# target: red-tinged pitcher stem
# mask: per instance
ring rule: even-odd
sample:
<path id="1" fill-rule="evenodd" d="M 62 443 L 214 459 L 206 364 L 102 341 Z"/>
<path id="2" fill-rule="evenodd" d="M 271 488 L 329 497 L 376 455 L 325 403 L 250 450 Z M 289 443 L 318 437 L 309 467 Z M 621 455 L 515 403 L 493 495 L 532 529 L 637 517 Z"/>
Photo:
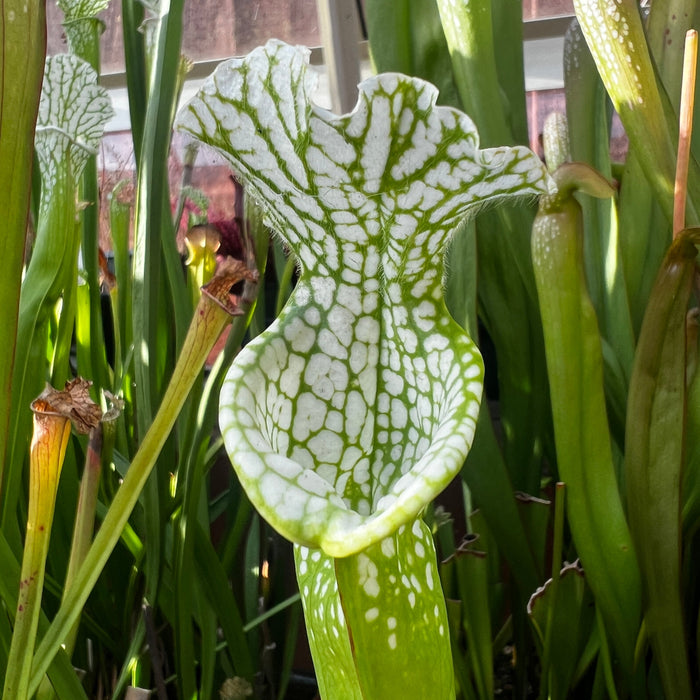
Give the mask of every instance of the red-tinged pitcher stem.
<path id="1" fill-rule="evenodd" d="M 88 395 L 88 383 L 82 379 L 67 384 L 66 391 L 60 392 L 48 387 L 32 404 L 34 424 L 30 453 L 29 497 L 27 531 L 21 570 L 20 587 L 12 641 L 8 658 L 3 697 L 24 700 L 29 697 L 29 682 L 31 667 L 31 651 L 34 647 L 40 614 L 44 575 L 59 479 L 71 430 L 71 418 L 77 418 L 76 427 L 83 431 L 86 426 L 99 420 L 99 408 L 90 401 Z"/>

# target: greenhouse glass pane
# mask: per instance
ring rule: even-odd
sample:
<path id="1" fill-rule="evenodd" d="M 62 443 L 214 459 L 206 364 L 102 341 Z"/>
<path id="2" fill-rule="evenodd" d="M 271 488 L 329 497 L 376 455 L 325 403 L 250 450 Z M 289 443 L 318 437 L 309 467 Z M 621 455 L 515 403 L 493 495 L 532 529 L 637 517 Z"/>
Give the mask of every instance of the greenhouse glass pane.
<path id="1" fill-rule="evenodd" d="M 523 19 L 527 20 L 550 17 L 561 15 L 568 15 L 573 14 L 573 0 L 523 0 Z"/>
<path id="2" fill-rule="evenodd" d="M 183 53 L 193 61 L 221 59 L 244 54 L 273 37 L 295 44 L 318 46 L 321 42 L 315 0 L 198 0 L 185 3 L 183 22 Z M 112 0 L 109 8 L 99 16 L 105 24 L 105 31 L 102 37 L 102 73 L 108 73 L 124 71 L 121 6 L 120 0 Z M 56 0 L 47 0 L 48 53 L 53 54 L 67 51 L 62 26 L 63 15 L 56 5 Z"/>

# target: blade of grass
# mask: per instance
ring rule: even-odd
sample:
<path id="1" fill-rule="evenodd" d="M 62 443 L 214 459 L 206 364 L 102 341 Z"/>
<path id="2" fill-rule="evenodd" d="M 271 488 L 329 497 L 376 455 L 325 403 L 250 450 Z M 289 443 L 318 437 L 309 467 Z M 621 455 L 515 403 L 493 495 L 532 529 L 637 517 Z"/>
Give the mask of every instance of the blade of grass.
<path id="1" fill-rule="evenodd" d="M 124 657 L 124 662 L 114 685 L 112 696 L 115 699 L 121 697 L 131 680 L 133 668 L 138 662 L 139 656 L 141 655 L 145 641 L 145 625 L 142 617 L 139 617 L 135 628 L 132 633 L 129 646 Z"/>
<path id="2" fill-rule="evenodd" d="M 658 74 L 673 107 L 678 113 L 680 104 L 683 64 L 681 60 L 686 33 L 694 24 L 695 0 L 668 0 L 663 3 L 658 3 L 649 9 L 645 27 L 648 44 L 658 70 Z"/>
<path id="3" fill-rule="evenodd" d="M 552 666 L 552 658 L 557 656 L 552 650 L 553 624 L 554 612 L 556 608 L 558 587 L 561 575 L 564 519 L 564 501 L 565 485 L 560 481 L 556 486 L 556 491 L 554 501 L 554 513 L 551 578 L 546 584 L 549 588 L 549 602 L 544 627 L 542 661 L 542 684 L 540 692 L 540 698 L 545 698 L 548 694 L 554 697 L 558 697 L 556 692 L 552 693 L 553 679 L 549 677 Z M 531 615 L 531 604 L 528 604 L 528 611 Z"/>
<path id="4" fill-rule="evenodd" d="M 89 338 L 89 342 L 84 346 L 87 350 L 83 358 L 82 372 L 91 377 L 95 387 L 94 392 L 111 387 L 110 372 L 107 362 L 102 315 L 99 258 L 99 193 L 96 157 L 89 162 L 83 175 L 80 188 L 80 197 L 87 205 L 81 213 L 82 240 L 81 244 L 83 271 L 89 298 L 86 314 L 76 315 L 76 322 L 80 327 L 80 332 L 83 337 Z"/>
<path id="5" fill-rule="evenodd" d="M 457 582 L 462 604 L 462 623 L 466 638 L 469 663 L 477 697 L 484 698 L 492 698 L 494 685 L 490 618 L 489 614 L 488 567 L 485 553 L 471 547 L 472 542 L 469 546 L 455 553 Z"/>
<path id="6" fill-rule="evenodd" d="M 155 34 L 156 39 L 144 120 L 143 140 L 139 151 L 134 232 L 133 288 L 133 333 L 135 349 L 135 370 L 138 431 L 141 438 L 146 434 L 159 398 L 159 387 L 152 354 L 159 345 L 157 336 L 162 270 L 161 251 L 175 246 L 173 227 L 169 212 L 169 190 L 167 178 L 167 163 L 174 110 L 178 86 L 183 0 L 173 0 L 158 19 Z M 178 310 L 176 317 L 178 329 L 182 310 Z M 137 76 L 142 66 L 137 63 L 135 67 Z"/>
<path id="7" fill-rule="evenodd" d="M 158 6 L 158 16 L 150 19 L 147 35 L 151 40 L 150 69 L 144 126 L 138 164 L 134 232 L 132 329 L 134 345 L 134 372 L 137 433 L 139 443 L 147 433 L 162 392 L 161 377 L 171 375 L 173 356 L 169 352 L 159 368 L 157 353 L 174 347 L 177 353 L 182 344 L 189 306 L 183 270 L 175 270 L 179 257 L 176 249 L 175 232 L 171 216 L 167 165 L 173 121 L 180 81 L 180 50 L 184 0 L 174 0 Z M 158 593 L 163 563 L 164 500 L 170 471 L 156 468 L 144 491 L 146 527 L 150 535 L 145 567 L 147 582 L 146 598 L 154 606 Z M 165 445 L 166 452 L 173 455 L 174 444 L 170 442 Z M 138 76 L 143 64 L 135 65 Z M 165 324 L 166 313 L 171 316 Z"/>
<path id="8" fill-rule="evenodd" d="M 455 3 L 448 0 L 437 0 L 442 24 L 450 54 L 457 87 L 464 111 L 470 115 L 478 127 L 481 140 L 484 146 L 512 144 L 514 140 L 504 114 L 497 69 L 493 36 L 492 0 L 474 0 L 469 3 Z"/>
<path id="9" fill-rule="evenodd" d="M 199 631 L 199 681 L 197 690 L 200 698 L 215 697 L 214 686 L 217 668 L 217 654 L 218 628 L 216 611 L 212 607 L 204 594 L 199 581 L 194 593 L 194 605 L 196 612 L 196 620 Z"/>
<path id="10" fill-rule="evenodd" d="M 505 464 L 499 449 L 488 412 L 487 404 L 483 404 L 478 420 L 474 443 L 462 471 L 462 477 L 469 488 L 498 544 L 500 550 L 508 562 L 524 599 L 537 587 L 541 577 L 532 549 L 532 543 L 528 538 L 517 508 L 513 487 Z"/>
<path id="11" fill-rule="evenodd" d="M 527 117 L 524 69 L 522 7 L 520 2 L 492 2 L 492 14 L 493 36 L 498 48 L 495 54 L 496 67 L 499 83 L 505 103 L 504 110 L 507 123 L 515 143 L 529 145 L 528 121 Z"/>
<path id="12" fill-rule="evenodd" d="M 199 582 L 212 606 L 217 612 L 232 664 L 237 674 L 252 681 L 254 670 L 254 666 L 245 635 L 247 629 L 241 617 L 238 604 L 235 599 L 225 570 L 210 541 L 207 533 L 197 526 L 195 533 L 196 542 L 194 550 Z M 277 611 L 266 611 L 272 615 Z"/>
<path id="13" fill-rule="evenodd" d="M 86 164 L 79 188 L 79 199 L 84 205 L 80 213 L 82 262 L 88 296 L 87 313 L 76 315 L 77 332 L 90 340 L 83 346 L 86 350 L 83 355 L 80 371 L 94 383 L 94 397 L 98 396 L 101 388 L 109 388 L 109 372 L 106 358 L 102 320 L 99 257 L 99 195 L 97 159 L 93 154 Z M 70 52 L 86 61 L 99 76 L 100 72 L 100 37 L 105 25 L 95 16 L 107 7 L 105 0 L 93 0 L 89 2 L 77 2 L 69 0 L 63 0 L 58 3 L 65 14 L 64 26 Z"/>
<path id="14" fill-rule="evenodd" d="M 125 62 L 131 133 L 134 146 L 134 153 L 137 169 L 139 168 L 144 135 L 147 101 L 146 57 L 144 33 L 140 29 L 144 19 L 144 4 L 138 0 L 122 0 L 121 4 Z"/>
<path id="15" fill-rule="evenodd" d="M 590 591 L 587 587 L 584 573 L 577 564 L 568 564 L 562 570 L 554 592 L 554 580 L 550 580 L 533 596 L 529 608 L 537 626 L 542 629 L 546 629 L 543 662 L 547 661 L 546 676 L 544 665 L 542 683 L 539 697 L 554 700 L 565 700 L 577 692 L 574 688 L 578 667 L 581 662 L 584 670 L 588 668 L 592 660 L 591 654 L 585 651 L 592 637 L 595 626 L 595 611 Z"/>
<path id="16" fill-rule="evenodd" d="M 182 490 L 182 504 L 174 519 L 174 560 L 172 565 L 175 591 L 175 616 L 174 620 L 175 652 L 178 692 L 181 697 L 194 697 L 197 689 L 195 661 L 195 646 L 193 624 L 195 611 L 194 600 L 196 596 L 196 588 L 192 573 L 194 558 L 194 538 L 191 531 L 197 524 L 203 484 L 203 466 L 201 462 L 207 444 L 191 442 L 192 450 L 183 461 L 178 471 L 178 488 Z M 207 516 L 204 524 L 208 524 Z"/>
<path id="17" fill-rule="evenodd" d="M 531 229 L 531 213 L 525 209 L 482 213 L 477 220 L 477 234 L 479 269 L 479 301 L 480 317 L 495 347 L 498 379 L 499 416 L 503 432 L 503 455 L 513 487 L 517 490 L 534 495 L 539 494 L 545 434 L 551 429 L 541 324 L 535 298 L 534 283 L 525 232 Z"/>
<path id="18" fill-rule="evenodd" d="M 110 231 L 112 240 L 114 260 L 115 292 L 112 297 L 116 299 L 113 310 L 115 343 L 115 376 L 122 376 L 121 365 L 124 353 L 131 344 L 131 288 L 129 236 L 131 205 L 120 198 L 127 181 L 120 181 L 109 194 L 109 209 Z"/>
<path id="19" fill-rule="evenodd" d="M 410 17 L 410 4 L 408 0 L 400 0 L 390 3 L 372 0 L 367 0 L 366 5 L 366 17 L 370 46 L 370 52 L 375 72 L 382 72 L 386 70 L 385 63 L 401 67 L 397 68 L 410 75 L 414 66 L 413 57 L 414 53 L 411 44 Z M 377 41 L 377 32 L 382 32 L 382 42 Z M 391 26 L 395 30 L 385 34 L 384 29 Z"/>
<path id="20" fill-rule="evenodd" d="M 302 620 L 302 607 L 298 598 L 290 605 L 285 626 L 284 651 L 281 666 L 277 696 L 277 700 L 285 700 L 292 671 L 294 666 L 295 654 L 300 625 Z"/>
<path id="21" fill-rule="evenodd" d="M 649 296 L 656 274 L 671 240 L 671 230 L 670 223 L 655 198 L 653 190 L 645 176 L 635 148 L 631 146 L 625 163 L 619 195 L 619 225 L 622 260 L 635 335 L 638 335 Z"/>
<path id="22" fill-rule="evenodd" d="M 683 471 L 683 499 L 682 520 L 684 545 L 689 553 L 695 550 L 696 533 L 700 527 L 700 372 L 696 371 L 687 389 L 686 446 L 685 461 Z M 685 567 L 691 568 L 690 563 L 694 561 L 694 556 L 684 555 Z M 688 583 L 694 587 L 694 575 Z"/>
<path id="23" fill-rule="evenodd" d="M 177 593 L 176 600 L 177 611 L 175 624 L 176 630 L 176 656 L 179 660 L 178 684 L 183 697 L 189 697 L 195 688 L 194 645 L 192 622 L 191 618 L 192 608 L 191 600 L 198 590 L 194 585 L 191 573 L 193 565 L 195 540 L 192 527 L 198 527 L 197 533 L 203 533 L 209 522 L 208 512 L 202 507 L 204 470 L 209 440 L 217 420 L 217 402 L 213 399 L 219 392 L 224 376 L 224 372 L 230 363 L 231 347 L 227 352 L 222 353 L 211 370 L 204 387 L 197 390 L 198 408 L 191 406 L 192 415 L 187 427 L 188 436 L 183 445 L 189 445 L 188 452 L 184 458 L 178 474 L 178 488 L 183 494 L 183 501 L 175 522 L 176 531 L 174 568 Z M 252 246 L 257 253 L 258 274 L 261 279 L 265 275 L 266 253 L 269 237 L 266 229 L 252 211 L 246 218 L 246 231 L 249 250 Z M 246 299 L 252 305 L 247 318 L 252 318 L 252 307 L 257 307 L 260 298 L 258 293 L 248 294 Z M 240 332 L 238 328 L 230 333 L 235 340 Z M 228 628 L 233 633 L 231 623 Z"/>
<path id="24" fill-rule="evenodd" d="M 243 607 L 245 618 L 249 620 L 258 617 L 261 612 L 259 607 L 260 591 L 261 545 L 261 519 L 256 510 L 252 518 L 250 528 L 247 534 L 243 556 L 244 575 L 243 582 Z M 252 656 L 260 662 L 260 655 L 262 647 L 260 631 L 257 625 L 248 630 L 248 643 Z"/>

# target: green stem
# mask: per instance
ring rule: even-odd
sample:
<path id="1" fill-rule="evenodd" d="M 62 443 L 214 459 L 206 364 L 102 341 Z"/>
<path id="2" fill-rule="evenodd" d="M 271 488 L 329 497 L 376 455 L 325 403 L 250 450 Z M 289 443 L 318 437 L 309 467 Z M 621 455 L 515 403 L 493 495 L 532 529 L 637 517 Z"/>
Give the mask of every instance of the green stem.
<path id="1" fill-rule="evenodd" d="M 170 208 L 170 194 L 167 167 L 173 120 L 179 87 L 183 0 L 158 5 L 159 17 L 147 20 L 152 25 L 144 29 L 152 40 L 151 53 L 145 58 L 148 69 L 148 93 L 138 163 L 134 229 L 132 330 L 134 346 L 134 395 L 137 443 L 144 439 L 162 396 L 164 382 L 161 378 L 170 376 L 176 355 L 183 343 L 191 308 L 185 287 L 185 279 L 176 245 L 174 228 Z M 151 537 L 144 568 L 147 583 L 146 596 L 151 604 L 156 604 L 163 562 L 162 544 L 164 539 L 164 482 L 168 475 L 156 470 L 154 477 L 147 483 L 144 495 L 145 526 Z M 140 76 L 144 66 L 136 63 L 134 75 Z"/>
<path id="2" fill-rule="evenodd" d="M 131 131 L 137 170 L 140 169 L 141 150 L 144 136 L 147 98 L 146 62 L 144 40 L 144 34 L 139 29 L 144 19 L 144 5 L 138 0 L 122 0 L 121 4 L 122 14 L 122 26 L 124 41 L 125 66 L 127 75 L 127 85 Z"/>
<path id="3" fill-rule="evenodd" d="M 489 571 L 487 563 L 488 553 L 474 549 L 463 547 L 456 552 L 456 568 L 462 611 L 462 625 L 467 644 L 469 663 L 476 692 L 478 698 L 492 698 L 494 687 L 491 620 L 489 606 Z"/>
<path id="4" fill-rule="evenodd" d="M 134 425 L 131 375 L 129 356 L 132 347 L 130 254 L 129 249 L 130 219 L 131 206 L 119 200 L 119 196 L 124 180 L 114 188 L 110 196 L 110 229 L 113 243 L 114 255 L 115 284 L 110 291 L 111 304 L 113 321 L 112 325 L 114 336 L 114 380 L 112 391 L 121 395 L 124 400 L 125 420 L 119 424 L 119 433 L 116 440 L 117 448 L 124 454 L 134 454 L 132 425 Z"/>
<path id="5" fill-rule="evenodd" d="M 293 274 L 297 264 L 295 257 L 291 253 L 286 262 L 278 285 L 279 289 L 276 304 L 275 315 L 279 315 L 281 312 L 289 296 Z"/>
<path id="6" fill-rule="evenodd" d="M 102 319 L 99 256 L 99 193 L 97 159 L 93 154 L 86 164 L 80 184 L 79 197 L 84 206 L 80 215 L 82 261 L 87 286 L 88 302 L 83 313 L 76 316 L 76 333 L 87 339 L 83 346 L 84 352 L 79 355 L 79 364 L 83 376 L 90 377 L 96 392 L 109 386 L 109 373 L 105 351 Z M 88 63 L 99 76 L 100 73 L 100 36 L 104 30 L 104 22 L 89 14 L 96 12 L 95 8 L 90 8 L 88 4 L 67 9 L 68 15 L 63 23 L 71 52 Z"/>
<path id="7" fill-rule="evenodd" d="M 81 215 L 82 242 L 81 246 L 84 270 L 89 298 L 87 309 L 88 313 L 76 316 L 76 323 L 82 325 L 81 334 L 90 340 L 84 347 L 87 351 L 83 357 L 86 366 L 81 371 L 93 381 L 96 391 L 110 388 L 110 374 L 105 351 L 104 333 L 102 319 L 99 255 L 99 191 L 96 158 L 91 158 L 84 171 L 80 189 L 80 197 L 87 204 Z"/>
<path id="8" fill-rule="evenodd" d="M 552 654 L 553 621 L 556 607 L 557 593 L 561 576 L 565 503 L 565 484 L 560 482 L 556 484 L 554 506 L 554 518 L 553 533 L 551 579 L 549 586 L 549 605 L 547 611 L 547 625 L 543 645 L 542 668 L 541 676 L 542 680 L 542 685 L 539 698 L 545 700 L 552 692 L 552 681 L 550 677 L 550 671 Z"/>
<path id="9" fill-rule="evenodd" d="M 90 432 L 84 469 L 81 481 L 78 504 L 71 547 L 71 553 L 64 588 L 64 597 L 73 585 L 76 574 L 85 558 L 91 544 L 95 527 L 95 518 L 102 466 L 110 460 L 116 431 L 116 421 L 119 414 L 119 409 L 113 409 L 110 414 L 106 414 L 101 423 Z M 72 629 L 63 646 L 70 656 L 73 650 L 78 629 L 77 622 Z"/>
<path id="10" fill-rule="evenodd" d="M 624 247 L 618 222 L 618 209 L 614 198 L 601 199 L 580 197 L 585 235 L 583 242 L 587 287 L 599 321 L 601 334 L 613 350 L 623 374 L 625 398 L 634 355 L 635 340 L 628 291 L 632 286 L 626 276 L 626 257 L 632 253 Z M 592 57 L 578 26 L 569 30 L 565 43 L 565 79 L 568 133 L 570 140 L 571 160 L 589 164 L 609 180 L 612 176 L 609 139 L 612 110 Z M 643 187 L 631 205 L 643 209 L 649 197 Z M 648 239 L 639 237 L 638 246 L 646 251 L 649 247 Z M 641 265 L 632 273 L 638 276 Z"/>

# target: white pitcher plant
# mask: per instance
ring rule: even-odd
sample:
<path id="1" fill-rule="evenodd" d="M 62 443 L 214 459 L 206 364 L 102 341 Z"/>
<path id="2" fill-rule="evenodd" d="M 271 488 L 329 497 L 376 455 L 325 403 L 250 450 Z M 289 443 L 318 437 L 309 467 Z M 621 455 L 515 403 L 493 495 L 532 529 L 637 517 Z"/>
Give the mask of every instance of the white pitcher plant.
<path id="1" fill-rule="evenodd" d="M 396 74 L 379 75 L 360 84 L 358 104 L 350 115 L 336 116 L 310 102 L 314 83 L 307 72 L 308 51 L 273 41 L 246 57 L 223 62 L 178 116 L 176 127 L 220 152 L 265 211 L 270 226 L 298 260 L 298 282 L 282 313 L 268 329 L 243 348 L 230 369 L 220 398 L 220 423 L 229 457 L 252 503 L 271 525 L 294 543 L 297 574 L 321 695 L 327 699 L 452 698 L 455 694 L 447 620 L 431 532 L 420 517 L 424 509 L 461 469 L 473 438 L 482 391 L 483 365 L 475 343 L 447 313 L 442 290 L 445 250 L 456 227 L 479 208 L 512 195 L 537 195 L 552 187 L 540 160 L 525 147 L 479 150 L 476 129 L 468 117 L 452 108 L 436 107 L 437 89 L 428 83 Z"/>

